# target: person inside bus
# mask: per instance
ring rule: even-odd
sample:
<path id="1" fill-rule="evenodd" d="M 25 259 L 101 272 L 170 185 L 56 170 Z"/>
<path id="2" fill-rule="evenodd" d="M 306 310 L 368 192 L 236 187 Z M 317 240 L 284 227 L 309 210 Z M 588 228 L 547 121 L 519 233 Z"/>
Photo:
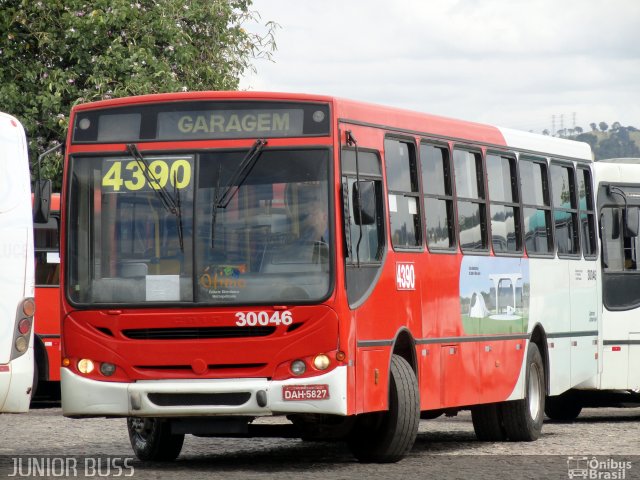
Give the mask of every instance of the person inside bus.
<path id="1" fill-rule="evenodd" d="M 307 201 L 301 204 L 300 236 L 299 240 L 309 242 L 317 242 L 328 243 L 329 239 L 327 204 L 321 201 L 319 193 L 314 192 Z"/>

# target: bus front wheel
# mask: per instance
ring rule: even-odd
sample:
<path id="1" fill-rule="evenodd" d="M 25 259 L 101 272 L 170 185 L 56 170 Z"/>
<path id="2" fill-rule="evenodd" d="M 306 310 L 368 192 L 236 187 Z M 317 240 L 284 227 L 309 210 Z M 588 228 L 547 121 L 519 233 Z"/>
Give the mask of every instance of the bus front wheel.
<path id="1" fill-rule="evenodd" d="M 389 410 L 382 412 L 377 412 L 360 415 L 357 419 L 352 432 L 348 439 L 349 448 L 357 459 L 362 462 L 388 463 L 400 461 L 411 449 L 417 435 L 420 416 L 420 408 L 419 395 L 416 376 L 408 362 L 399 355 L 392 355 L 390 373 L 389 398 Z"/>
<path id="2" fill-rule="evenodd" d="M 172 434 L 170 430 L 170 424 L 158 418 L 149 418 L 127 417 L 127 426 L 130 442 L 136 456 L 143 461 L 173 461 L 178 457 L 182 448 L 184 440 L 184 434 Z"/>

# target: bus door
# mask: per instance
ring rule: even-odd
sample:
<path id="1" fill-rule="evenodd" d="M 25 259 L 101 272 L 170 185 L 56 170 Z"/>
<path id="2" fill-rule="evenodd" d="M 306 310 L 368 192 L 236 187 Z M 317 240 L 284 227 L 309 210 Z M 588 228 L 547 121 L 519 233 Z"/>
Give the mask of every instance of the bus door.
<path id="1" fill-rule="evenodd" d="M 638 234 L 638 220 L 640 188 L 629 186 L 619 186 L 600 184 L 598 200 L 602 243 L 602 291 L 603 301 L 602 330 L 603 344 L 602 373 L 600 389 L 637 389 L 640 385 L 640 371 L 637 367 L 640 361 L 640 330 L 637 319 L 640 312 L 640 260 L 638 256 L 640 249 L 640 238 Z"/>

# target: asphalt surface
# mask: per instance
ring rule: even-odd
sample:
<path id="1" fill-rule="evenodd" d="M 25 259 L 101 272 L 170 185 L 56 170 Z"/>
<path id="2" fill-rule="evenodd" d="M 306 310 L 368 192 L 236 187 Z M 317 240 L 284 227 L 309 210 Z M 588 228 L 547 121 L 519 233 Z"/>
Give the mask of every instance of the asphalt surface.
<path id="1" fill-rule="evenodd" d="M 456 417 L 422 421 L 415 445 L 410 455 L 399 463 L 387 465 L 363 464 L 356 462 L 342 442 L 311 442 L 294 439 L 265 438 L 249 439 L 203 438 L 187 435 L 181 456 L 173 463 L 142 463 L 135 458 L 130 447 L 124 419 L 66 419 L 54 402 L 40 404 L 27 415 L 0 415 L 0 478 L 109 478 L 124 477 L 140 479 L 243 479 L 248 478 L 285 479 L 293 478 L 326 479 L 374 479 L 417 478 L 494 479 L 545 478 L 589 478 L 640 479 L 640 408 L 610 409 L 586 409 L 574 423 L 545 422 L 542 438 L 534 442 L 480 442 L 475 438 L 469 412 L 462 412 Z M 283 422 L 281 418 L 269 418 L 263 422 Z"/>

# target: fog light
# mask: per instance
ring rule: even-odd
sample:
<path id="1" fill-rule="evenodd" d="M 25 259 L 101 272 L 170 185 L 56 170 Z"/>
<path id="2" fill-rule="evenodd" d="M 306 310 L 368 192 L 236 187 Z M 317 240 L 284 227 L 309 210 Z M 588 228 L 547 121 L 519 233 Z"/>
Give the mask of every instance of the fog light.
<path id="1" fill-rule="evenodd" d="M 100 366 L 100 372 L 105 376 L 110 376 L 114 374 L 116 369 L 116 365 L 109 363 L 102 363 Z"/>
<path id="2" fill-rule="evenodd" d="M 32 317 L 34 315 L 36 307 L 35 304 L 34 300 L 32 298 L 28 298 L 23 301 L 22 308 L 24 315 L 28 317 Z"/>
<path id="3" fill-rule="evenodd" d="M 78 361 L 78 366 L 77 364 L 78 369 L 81 373 L 86 374 L 91 373 L 94 369 L 95 367 L 93 361 L 89 359 L 82 359 Z"/>
<path id="4" fill-rule="evenodd" d="M 16 350 L 20 353 L 22 353 L 26 351 L 28 347 L 28 342 L 26 338 L 21 336 L 15 340 L 15 346 Z"/>
<path id="5" fill-rule="evenodd" d="M 296 360 L 291 363 L 290 369 L 293 374 L 297 376 L 304 374 L 306 370 L 306 366 L 304 362 L 300 360 Z"/>
<path id="6" fill-rule="evenodd" d="M 329 367 L 330 363 L 330 360 L 328 356 L 323 354 L 320 354 L 315 357 L 313 361 L 314 367 L 319 370 L 325 370 Z"/>
<path id="7" fill-rule="evenodd" d="M 21 335 L 25 335 L 29 332 L 31 327 L 31 323 L 30 319 L 26 318 L 22 318 L 18 324 L 18 330 Z"/>

